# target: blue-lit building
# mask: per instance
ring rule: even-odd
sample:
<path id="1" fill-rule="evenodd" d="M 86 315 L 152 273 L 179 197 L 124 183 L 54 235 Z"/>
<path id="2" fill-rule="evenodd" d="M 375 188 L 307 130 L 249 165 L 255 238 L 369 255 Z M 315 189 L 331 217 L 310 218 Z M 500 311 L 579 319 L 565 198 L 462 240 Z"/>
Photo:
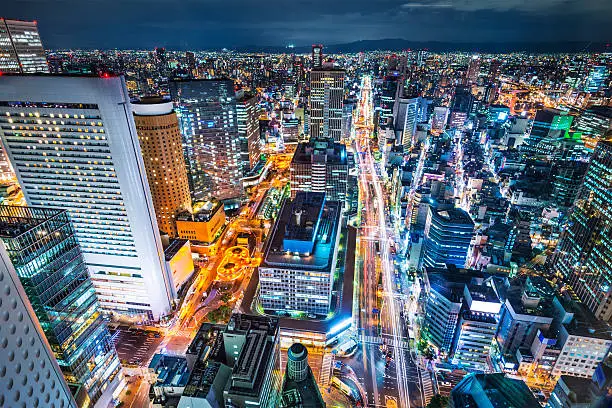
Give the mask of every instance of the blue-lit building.
<path id="1" fill-rule="evenodd" d="M 68 384 L 85 388 L 92 403 L 107 406 L 122 383 L 121 367 L 103 316 L 82 254 L 66 211 L 36 207 L 22 207 L 0 206 L 0 239 L 3 243 L 59 365 Z"/>
<path id="2" fill-rule="evenodd" d="M 460 267 L 464 267 L 466 262 L 471 240 L 472 240 L 474 228 L 474 223 L 469 214 L 460 208 L 440 209 L 429 207 L 424 233 L 425 237 L 425 246 L 423 256 L 423 265 L 430 267 L 444 267 L 447 263 Z"/>
<path id="3" fill-rule="evenodd" d="M 231 200 L 240 199 L 244 194 L 242 182 L 243 172 L 243 164 L 240 132 L 243 130 L 240 124 L 233 80 L 228 79 L 221 80 L 178 80 L 170 82 L 170 89 L 180 124 L 191 192 L 193 200 L 201 200 L 213 198 L 221 200 Z M 255 135 L 245 133 L 244 138 L 251 138 Z"/>
<path id="4" fill-rule="evenodd" d="M 325 317 L 330 311 L 331 298 L 337 259 L 342 205 L 336 201 L 327 201 L 325 193 L 297 192 L 294 199 L 287 199 L 283 202 L 281 210 L 264 248 L 263 260 L 259 268 L 260 296 L 261 305 L 266 312 L 301 312 Z"/>
<path id="5" fill-rule="evenodd" d="M 594 65 L 590 70 L 585 80 L 584 88 L 584 92 L 595 93 L 602 89 L 605 85 L 608 77 L 608 69 L 606 65 Z"/>
<path id="6" fill-rule="evenodd" d="M 602 141 L 598 143 L 591 160 L 580 191 L 574 204 L 567 228 L 562 235 L 552 261 L 553 272 L 570 283 L 580 299 L 595 315 L 599 319 L 606 321 L 612 320 L 612 266 L 610 262 L 612 258 L 612 236 L 610 224 L 612 220 L 612 191 L 609 186 L 612 175 L 612 141 Z"/>

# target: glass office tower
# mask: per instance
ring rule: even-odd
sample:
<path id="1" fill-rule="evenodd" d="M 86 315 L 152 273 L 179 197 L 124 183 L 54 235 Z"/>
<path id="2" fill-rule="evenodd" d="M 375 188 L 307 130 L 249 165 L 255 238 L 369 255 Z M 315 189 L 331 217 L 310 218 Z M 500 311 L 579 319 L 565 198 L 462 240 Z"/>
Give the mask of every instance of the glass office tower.
<path id="1" fill-rule="evenodd" d="M 610 261 L 612 254 L 612 141 L 606 140 L 598 143 L 590 162 L 581 190 L 574 205 L 568 224 L 559 242 L 552 264 L 554 272 L 570 283 L 581 301 L 600 319 L 607 321 L 612 320 L 612 266 Z"/>
<path id="2" fill-rule="evenodd" d="M 92 402 L 98 401 L 104 395 L 105 402 L 110 402 L 113 392 L 121 381 L 121 367 L 106 325 L 101 313 L 93 285 L 89 277 L 85 262 L 66 211 L 36 207 L 0 206 L 0 236 L 32 307 L 67 382 L 84 386 Z"/>
<path id="3" fill-rule="evenodd" d="M 236 99 L 233 80 L 179 80 L 170 82 L 170 89 L 182 130 L 184 151 L 193 201 L 215 198 L 221 200 L 239 199 L 243 197 L 241 148 L 238 127 L 238 119 Z"/>

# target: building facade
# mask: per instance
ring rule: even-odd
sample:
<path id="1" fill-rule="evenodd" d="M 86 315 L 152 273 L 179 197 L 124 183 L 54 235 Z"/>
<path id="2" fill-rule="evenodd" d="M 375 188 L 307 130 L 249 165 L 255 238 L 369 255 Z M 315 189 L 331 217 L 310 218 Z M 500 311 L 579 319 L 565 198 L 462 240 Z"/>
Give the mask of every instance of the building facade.
<path id="1" fill-rule="evenodd" d="M 0 331 L 0 373 L 4 374 L 0 378 L 0 406 L 20 406 L 33 407 L 45 401 L 49 402 L 52 398 L 57 408 L 74 408 L 78 406 L 72 395 L 43 331 L 33 307 L 30 302 L 4 246 L 0 244 L 0 279 L 3 284 L 3 289 L 0 295 L 0 315 L 5 316 Z M 45 375 L 40 375 L 38 370 L 42 370 Z M 24 367 L 18 371 L 15 367 Z M 42 388 L 46 391 L 38 392 Z"/>
<path id="2" fill-rule="evenodd" d="M 291 196 L 295 198 L 297 191 L 316 192 L 322 192 L 326 194 L 326 200 L 346 202 L 347 194 L 348 164 L 346 146 L 329 139 L 312 139 L 308 142 L 298 144 L 291 162 L 290 173 Z"/>
<path id="3" fill-rule="evenodd" d="M 280 212 L 265 244 L 263 260 L 259 268 L 260 301 L 264 310 L 271 313 L 280 312 L 300 312 L 325 317 L 330 311 L 333 282 L 336 266 L 340 233 L 341 205 L 337 201 L 325 201 L 325 193 L 316 193 L 298 192 L 293 200 L 287 199 L 283 202 Z"/>
<path id="4" fill-rule="evenodd" d="M 562 235 L 553 258 L 552 265 L 553 271 L 570 283 L 578 296 L 599 319 L 610 321 L 612 317 L 612 266 L 609 261 L 612 257 L 612 235 L 611 231 L 612 213 L 612 191 L 610 183 L 612 176 L 612 141 L 599 141 L 592 157 L 582 185 L 581 191 L 574 205 L 570 218 L 569 226 Z"/>
<path id="5" fill-rule="evenodd" d="M 67 382 L 85 387 L 91 402 L 95 404 L 100 399 L 107 404 L 113 399 L 113 392 L 122 382 L 121 366 L 104 319 L 86 266 L 66 211 L 34 207 L 1 206 L 0 211 L 0 239 L 4 245 L 9 258 L 24 288 L 25 292 Z"/>
<path id="6" fill-rule="evenodd" d="M 172 81 L 170 87 L 172 98 L 175 103 L 183 137 L 184 152 L 193 201 L 215 198 L 221 200 L 239 200 L 243 197 L 241 147 L 238 129 L 238 117 L 233 80 L 226 80 L 194 80 Z"/>
<path id="7" fill-rule="evenodd" d="M 457 208 L 453 208 L 446 210 L 436 209 L 431 206 L 428 210 L 424 233 L 425 237 L 425 245 L 423 257 L 423 265 L 433 267 L 443 267 L 447 264 L 452 264 L 458 267 L 464 267 L 466 262 L 471 240 L 473 235 L 474 223 L 470 217 L 464 210 Z"/>
<path id="8" fill-rule="evenodd" d="M 191 198 L 182 148 L 181 136 L 177 117 L 173 110 L 172 102 L 155 97 L 143 98 L 132 104 L 132 108 L 140 145 L 159 229 L 173 238 L 177 237 L 176 220 L 177 213 L 182 210 L 191 210 Z"/>
<path id="9" fill-rule="evenodd" d="M 238 133 L 240 141 L 241 162 L 242 172 L 243 176 L 247 175 L 256 165 L 261 160 L 261 148 L 257 97 L 254 95 L 243 94 L 237 98 L 237 121 Z"/>
<path id="10" fill-rule="evenodd" d="M 310 136 L 315 138 L 324 137 L 339 141 L 342 137 L 342 132 L 344 89 L 345 71 L 341 69 L 329 68 L 317 68 L 310 71 L 310 127 L 309 125 Z"/>
<path id="11" fill-rule="evenodd" d="M 5 146 L 28 205 L 68 210 L 71 219 L 101 305 L 107 311 L 146 320 L 158 319 L 169 312 L 172 293 L 171 278 L 164 267 L 163 252 L 149 186 L 125 83 L 123 77 L 23 76 L 3 75 L 0 79 L 0 135 Z"/>
<path id="12" fill-rule="evenodd" d="M 0 72 L 5 73 L 48 73 L 49 69 L 47 63 L 46 57 L 38 31 L 37 22 L 33 21 L 11 20 L 0 18 Z"/>

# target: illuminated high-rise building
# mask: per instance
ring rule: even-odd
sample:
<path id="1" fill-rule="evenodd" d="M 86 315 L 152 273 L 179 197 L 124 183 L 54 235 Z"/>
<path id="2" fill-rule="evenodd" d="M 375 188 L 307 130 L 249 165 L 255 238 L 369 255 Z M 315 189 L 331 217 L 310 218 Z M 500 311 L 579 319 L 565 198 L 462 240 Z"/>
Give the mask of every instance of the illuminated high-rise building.
<path id="1" fill-rule="evenodd" d="M 612 106 L 603 106 L 595 105 L 597 106 L 592 106 L 585 110 L 577 119 L 575 124 L 576 130 L 591 137 L 600 138 L 604 136 L 608 131 L 612 129 Z"/>
<path id="2" fill-rule="evenodd" d="M 452 264 L 458 267 L 464 267 L 466 262 L 471 240 L 473 236 L 474 227 L 474 223 L 469 214 L 460 208 L 442 209 L 437 209 L 429 207 L 425 227 L 425 247 L 423 257 L 424 266 L 435 267 L 443 267 L 447 264 Z"/>
<path id="3" fill-rule="evenodd" d="M 48 73 L 49 69 L 47 64 L 46 57 L 38 31 L 37 22 L 33 21 L 9 20 L 0 18 L 0 73 Z"/>
<path id="4" fill-rule="evenodd" d="M 92 403 L 101 402 L 101 406 L 107 406 L 113 397 L 113 392 L 122 381 L 121 367 L 98 303 L 87 268 L 66 211 L 37 207 L 0 206 L 0 240 L 4 245 L 11 263 L 24 288 L 25 292 L 67 382 L 84 387 Z"/>
<path id="5" fill-rule="evenodd" d="M 28 205 L 68 211 L 101 305 L 105 310 L 146 320 L 158 319 L 169 312 L 172 293 L 171 278 L 164 265 L 163 252 L 151 195 L 128 94 L 123 77 L 104 77 L 4 75 L 0 77 L 0 133 Z"/>
<path id="6" fill-rule="evenodd" d="M 183 153 L 181 136 L 177 117 L 174 111 L 172 102 L 158 97 L 143 98 L 131 104 L 150 189 L 159 228 L 173 238 L 177 237 L 176 215 L 183 210 L 191 210 L 191 198 Z"/>
<path id="7" fill-rule="evenodd" d="M 558 244 L 552 263 L 553 272 L 564 278 L 572 287 L 579 298 L 598 318 L 607 321 L 612 320 L 612 266 L 609 261 L 612 256 L 612 140 L 599 141 L 593 154 L 580 191 L 574 205 L 568 224 Z"/>
<path id="8" fill-rule="evenodd" d="M 605 86 L 608 75 L 608 67 L 605 65 L 596 65 L 592 66 L 586 78 L 584 86 L 584 91 L 586 92 L 595 93 L 601 90 Z"/>
<path id="9" fill-rule="evenodd" d="M 344 88 L 345 70 L 331 67 L 314 68 L 310 73 L 310 133 L 311 137 L 329 137 L 338 142 L 342 137 L 342 124 L 344 93 Z"/>
<path id="10" fill-rule="evenodd" d="M 469 62 L 465 77 L 465 85 L 472 85 L 477 83 L 480 70 L 481 61 L 478 55 L 473 55 Z"/>
<path id="11" fill-rule="evenodd" d="M 257 102 L 257 96 L 245 94 L 241 92 L 237 94 L 237 121 L 238 133 L 240 141 L 241 161 L 243 175 L 247 175 L 252 168 L 259 162 L 261 154 L 261 150 L 258 109 Z"/>
<path id="12" fill-rule="evenodd" d="M 312 66 L 317 69 L 322 67 L 323 59 L 323 45 L 319 44 L 316 44 L 312 45 Z"/>
<path id="13" fill-rule="evenodd" d="M 0 281 L 2 281 L 2 292 L 0 292 L 0 315 L 4 316 L 0 333 L 0 391 L 0 406 L 17 406 L 34 407 L 43 403 L 48 403 L 52 400 L 57 408 L 75 408 L 82 405 L 76 403 L 59 367 L 32 306 L 4 246 L 0 244 Z"/>
<path id="14" fill-rule="evenodd" d="M 242 182 L 241 149 L 238 127 L 236 100 L 233 81 L 228 79 L 222 80 L 209 80 L 194 80 L 172 81 L 170 87 L 173 100 L 176 105 L 182 132 L 184 151 L 192 197 L 196 201 L 214 198 L 221 200 L 234 200 L 241 199 L 244 193 Z"/>
<path id="15" fill-rule="evenodd" d="M 531 155 L 544 155 L 551 154 L 556 148 L 555 141 L 569 130 L 573 121 L 573 116 L 565 114 L 559 110 L 550 108 L 537 111 L 529 136 L 525 141 L 520 150 L 526 154 Z"/>
<path id="16" fill-rule="evenodd" d="M 295 197 L 298 191 L 322 192 L 326 194 L 326 199 L 345 203 L 347 196 L 348 164 L 346 146 L 340 143 L 334 142 L 330 139 L 312 139 L 308 142 L 298 144 L 291 162 L 290 174 L 291 196 Z"/>

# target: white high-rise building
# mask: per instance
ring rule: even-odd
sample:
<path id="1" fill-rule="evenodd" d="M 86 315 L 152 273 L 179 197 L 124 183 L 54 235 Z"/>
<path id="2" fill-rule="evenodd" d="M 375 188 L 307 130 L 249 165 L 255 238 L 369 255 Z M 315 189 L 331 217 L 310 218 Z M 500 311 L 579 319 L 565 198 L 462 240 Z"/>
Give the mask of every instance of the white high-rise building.
<path id="1" fill-rule="evenodd" d="M 158 319 L 169 312 L 172 287 L 171 277 L 164 265 L 163 252 L 150 191 L 126 87 L 123 77 L 13 76 L 0 76 L 0 136 L 9 156 L 28 205 L 68 210 L 101 305 L 105 310 L 140 319 Z"/>
<path id="2" fill-rule="evenodd" d="M 35 73 L 40 72 L 45 73 L 49 73 L 45 52 L 38 32 L 37 21 L 32 21 L 10 20 L 0 18 L 0 72 L 9 73 Z"/>

